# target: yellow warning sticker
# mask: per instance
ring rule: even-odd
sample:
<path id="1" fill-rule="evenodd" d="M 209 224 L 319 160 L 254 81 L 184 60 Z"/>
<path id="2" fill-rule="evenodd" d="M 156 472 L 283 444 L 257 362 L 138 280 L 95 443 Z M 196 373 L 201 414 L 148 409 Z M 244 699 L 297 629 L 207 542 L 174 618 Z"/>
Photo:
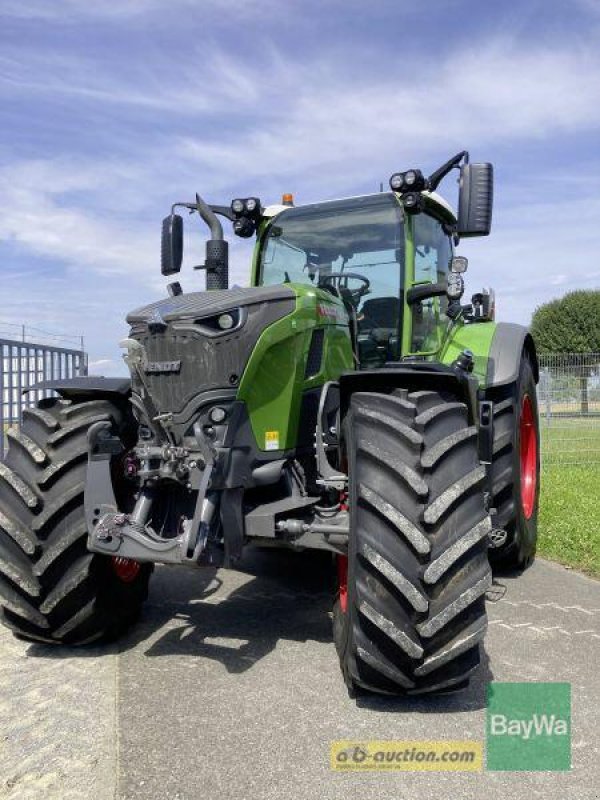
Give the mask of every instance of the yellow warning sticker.
<path id="1" fill-rule="evenodd" d="M 279 450 L 279 431 L 265 431 L 265 449 L 268 451 Z"/>

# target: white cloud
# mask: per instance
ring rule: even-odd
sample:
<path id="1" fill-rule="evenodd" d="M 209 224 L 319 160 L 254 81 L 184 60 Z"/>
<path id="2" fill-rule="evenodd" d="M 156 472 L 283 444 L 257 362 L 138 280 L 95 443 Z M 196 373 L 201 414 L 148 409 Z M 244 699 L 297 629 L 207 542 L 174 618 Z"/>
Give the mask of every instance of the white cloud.
<path id="1" fill-rule="evenodd" d="M 600 52 L 592 47 L 565 47 L 535 46 L 525 49 L 506 39 L 451 53 L 441 63 L 422 61 L 407 71 L 401 59 L 383 72 L 350 74 L 335 68 L 335 60 L 313 60 L 307 64 L 275 62 L 271 70 L 276 77 L 264 85 L 260 105 L 264 111 L 238 135 L 181 137 L 177 147 L 192 160 L 224 181 L 242 173 L 246 180 L 267 174 L 283 176 L 300 175 L 312 170 L 322 187 L 324 177 L 356 186 L 356 174 L 370 168 L 373 175 L 404 165 L 405 156 L 428 159 L 473 142 L 479 150 L 506 141 L 537 140 L 554 137 L 561 132 L 595 130 L 600 126 Z"/>
<path id="2" fill-rule="evenodd" d="M 9 319 L 17 322 L 33 309 L 53 329 L 87 333 L 95 362 L 121 370 L 116 344 L 123 332 L 125 312 L 164 290 L 158 267 L 158 221 L 170 202 L 191 197 L 197 188 L 213 202 L 256 192 L 271 202 L 284 190 L 295 190 L 301 202 L 374 190 L 393 170 L 420 164 L 432 167 L 466 145 L 476 158 L 492 157 L 496 148 L 554 141 L 565 133 L 597 131 L 600 126 L 600 51 L 580 41 L 522 45 L 510 39 L 494 39 L 470 49 L 461 47 L 433 61 L 390 60 L 386 65 L 355 48 L 351 59 L 334 49 L 325 57 L 291 60 L 272 46 L 265 46 L 253 61 L 231 57 L 212 45 L 196 51 L 178 72 L 166 68 L 169 58 L 157 55 L 126 72 L 118 61 L 98 63 L 91 58 L 6 50 L 2 59 L 5 99 L 24 98 L 62 98 L 81 124 L 84 146 L 86 114 L 94 107 L 102 114 L 117 105 L 134 113 L 125 135 L 106 112 L 105 136 L 118 138 L 118 154 L 100 158 L 89 143 L 70 156 L 15 160 L 0 171 L 0 236 L 17 252 L 64 264 L 63 272 L 36 286 L 36 268 L 3 276 L 3 289 L 14 299 Z M 559 191 L 531 175 L 528 191 L 539 200 L 513 206 L 509 190 L 519 176 L 498 175 L 498 210 L 491 239 L 463 246 L 472 257 L 469 285 L 496 284 L 502 318 L 526 321 L 535 304 L 575 286 L 598 286 L 599 277 L 594 265 L 600 242 L 596 229 L 600 206 L 585 196 L 578 202 L 541 204 L 539 198 Z M 249 244 L 233 240 L 231 282 L 247 283 Z M 200 239 L 191 235 L 198 221 L 189 220 L 190 260 L 201 261 Z M 184 287 L 203 285 L 203 278 L 191 272 L 183 276 Z M 154 6 L 150 1 L 128 7 Z"/>
<path id="3" fill-rule="evenodd" d="M 106 109 L 115 106 L 128 106 L 139 111 L 169 112 L 182 117 L 210 113 L 225 112 L 234 104 L 239 112 L 242 107 L 251 108 L 258 98 L 259 83 L 249 79 L 249 71 L 221 50 L 208 47 L 191 53 L 190 58 L 181 63 L 174 75 L 172 61 L 158 48 L 152 48 L 145 58 L 132 61 L 124 71 L 119 60 L 99 62 L 91 57 L 51 51 L 31 52 L 24 60 L 22 49 L 6 45 L 0 58 L 0 86 L 3 94 L 9 98 L 27 91 L 36 97 L 69 98 L 74 102 L 84 101 L 102 106 Z M 152 55 L 151 67 L 145 59 Z"/>
<path id="4" fill-rule="evenodd" d="M 543 202 L 533 196 L 521 195 L 513 206 L 499 209 L 496 213 L 490 239 L 465 241 L 460 247 L 460 252 L 470 257 L 467 285 L 468 292 L 476 291 L 483 285 L 491 285 L 496 289 L 498 318 L 528 324 L 533 310 L 539 305 L 575 289 L 600 289 L 600 265 L 596 254 L 600 244 L 597 221 L 600 217 L 600 201 L 588 188 L 588 193 L 564 203 L 560 198 Z M 590 175 L 592 187 L 600 179 Z"/>
<path id="5" fill-rule="evenodd" d="M 147 235 L 118 219 L 102 219 L 93 207 L 82 208 L 76 206 L 66 207 L 61 204 L 56 185 L 49 191 L 38 188 L 39 184 L 11 184 L 7 181 L 0 181 L 3 190 L 0 205 L 0 237 L 36 255 L 61 260 L 67 264 L 103 275 L 118 275 L 133 270 L 144 270 L 149 263 L 157 260 L 157 245 Z M 43 171 L 48 172 L 48 164 Z"/>
<path id="6" fill-rule="evenodd" d="M 81 0 L 33 0 L 4 0 L 2 10 L 4 15 L 27 19 L 38 19 L 61 22 L 67 24 L 79 21 L 83 18 L 113 20 L 117 21 L 146 14 L 150 12 L 165 12 L 165 0 L 119 0 L 115 3 L 108 0 L 98 0 L 98 2 L 81 2 Z M 183 14 L 186 8 L 197 6 L 197 0 L 168 0 L 169 13 L 173 13 L 179 8 Z M 234 0 L 202 0 L 204 7 L 228 8 L 234 5 Z M 253 0 L 248 0 L 247 5 L 251 5 Z"/>

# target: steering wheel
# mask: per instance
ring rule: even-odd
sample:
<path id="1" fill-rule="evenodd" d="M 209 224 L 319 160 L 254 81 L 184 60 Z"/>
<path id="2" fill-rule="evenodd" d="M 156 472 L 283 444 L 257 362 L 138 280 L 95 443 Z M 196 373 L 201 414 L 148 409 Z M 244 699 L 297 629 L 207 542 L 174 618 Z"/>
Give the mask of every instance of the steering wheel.
<path id="1" fill-rule="evenodd" d="M 364 276 L 357 273 L 349 272 L 331 272 L 319 277 L 318 286 L 321 288 L 328 288 L 336 290 L 342 296 L 347 296 L 356 309 L 361 298 L 370 292 L 370 281 Z M 356 289 L 350 289 L 348 286 L 348 279 L 353 279 L 361 281 L 363 285 Z"/>

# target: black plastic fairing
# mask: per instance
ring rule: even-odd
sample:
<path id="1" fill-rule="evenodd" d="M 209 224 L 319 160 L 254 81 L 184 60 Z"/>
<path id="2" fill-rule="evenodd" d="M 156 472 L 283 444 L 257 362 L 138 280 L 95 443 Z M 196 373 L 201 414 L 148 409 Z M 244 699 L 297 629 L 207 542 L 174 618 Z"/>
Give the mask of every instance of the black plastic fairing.
<path id="1" fill-rule="evenodd" d="M 411 391 L 427 390 L 436 391 L 447 391 L 457 396 L 467 404 L 471 424 L 477 423 L 477 397 L 478 381 L 472 374 L 435 362 L 420 362 L 408 363 L 398 362 L 397 366 L 391 365 L 378 369 L 343 373 L 339 378 L 340 392 L 340 412 L 343 419 L 348 410 L 352 394 L 361 391 L 388 393 L 401 388 Z"/>
<path id="2" fill-rule="evenodd" d="M 169 297 L 131 311 L 127 317 L 127 322 L 132 326 L 138 323 L 147 323 L 157 311 L 166 322 L 191 319 L 212 314 L 219 314 L 233 308 L 278 300 L 284 300 L 295 301 L 295 292 L 289 287 L 279 285 L 277 286 L 238 288 L 218 291 L 186 293 L 175 297 Z"/>
<path id="3" fill-rule="evenodd" d="M 531 361 L 536 384 L 539 380 L 539 366 L 534 341 L 528 330 L 523 326 L 513 323 L 500 322 L 496 326 L 489 353 L 486 381 L 486 386 L 499 386 L 513 383 L 517 380 L 524 352 L 528 355 Z"/>
<path id="4" fill-rule="evenodd" d="M 23 394 L 33 390 L 53 390 L 64 396 L 93 394 L 98 395 L 120 395 L 124 397 L 129 396 L 131 389 L 131 381 L 126 378 L 106 378 L 102 376 L 83 376 L 81 377 L 41 381 L 23 389 Z"/>

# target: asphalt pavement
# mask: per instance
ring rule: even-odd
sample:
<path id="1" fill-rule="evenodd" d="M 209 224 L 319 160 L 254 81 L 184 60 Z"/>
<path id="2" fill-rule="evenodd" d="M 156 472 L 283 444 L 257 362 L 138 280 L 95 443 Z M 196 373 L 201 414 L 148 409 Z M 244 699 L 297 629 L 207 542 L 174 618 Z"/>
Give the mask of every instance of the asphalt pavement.
<path id="1" fill-rule="evenodd" d="M 17 641 L 4 628 L 0 633 L 0 796 L 10 800 L 135 799 L 272 800 L 329 800 L 352 797 L 402 800 L 559 798 L 600 799 L 600 582 L 540 559 L 522 576 L 497 576 L 488 597 L 489 628 L 483 665 L 468 690 L 444 697 L 405 700 L 371 697 L 350 701 L 343 685 L 332 640 L 327 560 L 315 555 L 256 550 L 245 559 L 243 570 L 215 572 L 160 568 L 153 575 L 149 600 L 139 625 L 118 644 L 80 649 L 49 648 Z M 564 681 L 572 683 L 572 770 L 568 772 L 411 772 L 337 773 L 329 769 L 329 743 L 339 739 L 484 740 L 486 692 L 489 681 Z"/>

